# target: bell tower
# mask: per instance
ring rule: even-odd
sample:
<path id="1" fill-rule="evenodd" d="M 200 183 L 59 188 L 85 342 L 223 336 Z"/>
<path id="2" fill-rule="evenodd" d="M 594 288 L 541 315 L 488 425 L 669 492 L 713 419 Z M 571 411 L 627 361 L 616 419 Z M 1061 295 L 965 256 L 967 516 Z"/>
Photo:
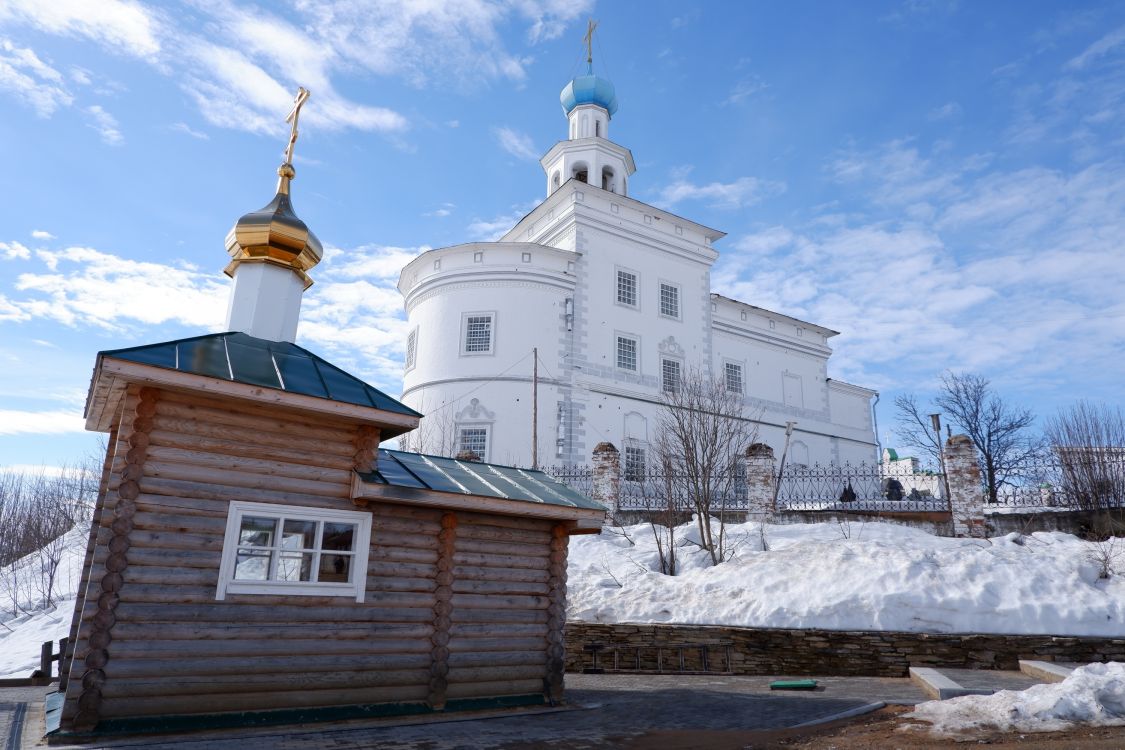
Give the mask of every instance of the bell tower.
<path id="1" fill-rule="evenodd" d="M 628 195 L 628 179 L 636 170 L 630 150 L 608 140 L 609 123 L 617 111 L 618 105 L 614 86 L 608 79 L 593 74 L 592 50 L 593 34 L 597 24 L 590 20 L 585 39 L 587 49 L 586 74 L 572 79 L 560 93 L 560 102 L 568 121 L 568 139 L 558 143 L 540 160 L 547 177 L 547 196 L 571 178 L 605 190 L 623 195 Z"/>

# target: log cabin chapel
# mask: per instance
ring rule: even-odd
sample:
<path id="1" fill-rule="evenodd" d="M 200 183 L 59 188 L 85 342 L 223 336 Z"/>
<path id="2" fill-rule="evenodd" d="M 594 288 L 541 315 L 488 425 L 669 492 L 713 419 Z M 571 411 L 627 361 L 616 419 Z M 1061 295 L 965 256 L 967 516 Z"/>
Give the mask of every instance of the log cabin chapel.
<path id="1" fill-rule="evenodd" d="M 48 696 L 48 730 L 51 737 L 289 722 L 559 702 L 563 696 L 565 593 L 568 535 L 599 531 L 605 509 L 540 472 L 378 448 L 380 442 L 415 428 L 422 415 L 294 343 L 307 274 L 321 259 L 321 243 L 293 211 L 290 196 L 298 115 L 308 93 L 301 88 L 288 120 L 293 128 L 273 200 L 238 220 L 226 239 L 232 285 L 226 332 L 106 352 L 97 357 L 85 411 L 87 429 L 108 433 L 108 447 L 66 653 L 61 659 L 59 691 Z"/>

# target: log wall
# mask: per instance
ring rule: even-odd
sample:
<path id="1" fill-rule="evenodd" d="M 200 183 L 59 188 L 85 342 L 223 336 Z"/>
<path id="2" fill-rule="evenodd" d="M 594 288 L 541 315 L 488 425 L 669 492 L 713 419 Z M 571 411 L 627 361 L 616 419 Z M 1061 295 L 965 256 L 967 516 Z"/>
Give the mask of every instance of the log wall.
<path id="1" fill-rule="evenodd" d="M 84 595 L 76 612 L 78 624 L 63 713 L 63 727 L 84 732 L 105 719 L 385 703 L 424 703 L 439 710 L 451 699 L 537 694 L 555 698 L 556 680 L 548 674 L 548 640 L 558 646 L 552 664 L 561 660 L 561 620 L 549 606 L 559 604 L 559 545 L 551 522 L 371 502 L 372 530 L 364 603 L 345 597 L 228 594 L 223 602 L 215 599 L 230 500 L 297 506 L 357 510 L 349 498 L 353 467 L 370 467 L 379 433 L 372 427 L 208 397 L 147 389 L 128 394 L 109 459 L 108 480 L 95 526 Z M 565 539 L 562 535 L 562 570 L 565 577 Z"/>

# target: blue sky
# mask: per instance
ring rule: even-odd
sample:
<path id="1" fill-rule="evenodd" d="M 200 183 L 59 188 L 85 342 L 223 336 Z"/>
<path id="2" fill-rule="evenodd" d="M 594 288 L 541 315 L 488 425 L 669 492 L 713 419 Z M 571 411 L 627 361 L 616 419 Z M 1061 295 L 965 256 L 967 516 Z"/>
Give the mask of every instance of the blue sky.
<path id="1" fill-rule="evenodd" d="M 944 369 L 980 371 L 1005 395 L 1045 416 L 1081 397 L 1118 404 L 1125 372 L 1125 150 L 1125 5 L 1113 3 L 992 2 L 736 3 L 436 0 L 396 3 L 311 0 L 271 3 L 5 0 L 0 6 L 0 162 L 5 184 L 0 209 L 0 465 L 59 464 L 95 449 L 97 437 L 82 433 L 81 413 L 96 351 L 222 330 L 227 293 L 223 239 L 237 217 L 268 202 L 288 130 L 283 121 L 297 84 L 311 88 L 297 148 L 294 206 L 329 249 L 305 301 L 298 341 L 392 393 L 399 392 L 404 329 L 396 272 L 421 249 L 495 237 L 543 197 L 544 179 L 536 159 L 566 132 L 557 92 L 581 66 L 585 20 L 599 18 L 594 67 L 616 83 L 620 105 L 610 135 L 636 155 L 631 195 L 727 232 L 712 284 L 721 293 L 838 329 L 829 375 L 881 391 L 880 436 L 886 438 L 897 392 L 928 394 Z"/>

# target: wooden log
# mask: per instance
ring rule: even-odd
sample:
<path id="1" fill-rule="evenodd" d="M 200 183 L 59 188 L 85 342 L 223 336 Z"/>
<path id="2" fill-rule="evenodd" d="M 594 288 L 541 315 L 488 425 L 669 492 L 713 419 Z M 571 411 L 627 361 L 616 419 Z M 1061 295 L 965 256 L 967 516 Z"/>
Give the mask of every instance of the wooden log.
<path id="1" fill-rule="evenodd" d="M 204 469 L 201 476 L 207 476 L 214 470 L 280 477 L 333 484 L 351 484 L 352 469 L 340 469 L 276 460 L 249 457 L 239 454 L 230 455 L 154 445 L 148 449 L 148 463 L 175 464 Z"/>
<path id="2" fill-rule="evenodd" d="M 367 591 L 372 592 L 380 591 L 385 592 L 419 592 L 432 593 L 435 589 L 437 584 L 433 577 L 368 577 Z"/>
<path id="3" fill-rule="evenodd" d="M 470 580 L 458 578 L 453 581 L 452 588 L 455 593 L 502 595 L 525 595 L 546 596 L 549 592 L 547 582 Z"/>
<path id="4" fill-rule="evenodd" d="M 130 557 L 131 565 L 147 565 L 161 567 L 202 568 L 215 571 L 216 575 L 220 564 L 221 555 L 217 550 L 207 551 L 188 549 L 169 549 L 137 547 L 130 550 Z"/>
<path id="5" fill-rule="evenodd" d="M 542 681 L 544 669 L 542 665 L 534 664 L 530 665 L 512 665 L 451 668 L 449 674 L 450 688 L 455 684 L 476 683 L 485 683 L 501 681 L 510 681 L 531 680 L 537 678 Z M 534 692 L 538 692 L 543 688 L 540 681 L 539 689 Z"/>
<path id="6" fill-rule="evenodd" d="M 294 492 L 337 498 L 350 498 L 350 484 L 249 473 L 233 470 L 209 468 L 151 460 L 144 463 L 144 476 L 159 479 L 205 483 L 212 487 L 212 493 L 222 492 L 227 488 L 239 488 L 287 493 Z"/>
<path id="7" fill-rule="evenodd" d="M 137 548 L 147 547 L 163 550 L 179 549 L 217 552 L 221 553 L 224 539 L 221 535 L 197 534 L 167 531 L 148 531 L 135 528 L 130 537 L 133 546 Z"/>
<path id="8" fill-rule="evenodd" d="M 224 623 L 236 620 L 261 622 L 265 624 L 315 622 L 325 623 L 346 622 L 366 622 L 374 625 L 386 623 L 429 622 L 432 617 L 432 608 L 380 607 L 361 605 L 343 606 L 325 606 L 313 597 L 257 597 L 258 601 L 265 599 L 286 602 L 282 604 L 236 604 L 229 601 L 206 604 L 143 603 L 121 602 L 116 611 L 118 620 L 136 623 L 157 622 L 175 622 Z M 488 622 L 489 611 L 476 610 L 478 619 L 471 621 Z M 293 606 L 294 599 L 309 599 L 308 606 Z M 545 622 L 546 611 L 531 614 Z M 514 620 L 518 613 L 509 611 Z M 529 617 L 526 621 L 541 621 Z"/>
<path id="9" fill-rule="evenodd" d="M 508 557 L 501 555 L 462 552 L 458 549 L 454 554 L 454 561 L 458 568 L 459 578 L 461 566 L 478 567 L 492 567 L 504 569 L 516 568 L 540 570 L 546 570 L 549 562 L 548 557 Z"/>
<path id="10" fill-rule="evenodd" d="M 429 669 L 430 654 L 414 654 L 345 655 L 329 654 L 293 654 L 281 656 L 226 656 L 206 657 L 184 656 L 168 659 L 147 659 L 113 658 L 104 666 L 108 683 L 122 677 L 165 677 L 171 681 L 187 675 L 207 676 L 211 675 L 282 674 L 298 675 L 305 672 L 382 670 L 387 669 Z"/>
<path id="11" fill-rule="evenodd" d="M 465 623 L 503 623 L 508 624 L 547 623 L 547 609 L 535 610 L 505 609 L 484 609 L 460 608 L 455 605 L 450 618 L 454 624 Z"/>
<path id="12" fill-rule="evenodd" d="M 549 544 L 551 536 L 548 530 L 514 529 L 480 525 L 466 525 L 463 538 L 468 539 L 518 543 L 545 546 Z"/>
<path id="13" fill-rule="evenodd" d="M 432 534 L 393 532 L 380 533 L 378 529 L 373 529 L 372 534 L 373 544 L 377 546 L 437 550 L 436 532 Z"/>
<path id="14" fill-rule="evenodd" d="M 394 518 L 407 520 L 411 519 L 432 522 L 440 526 L 443 511 L 433 508 L 413 506 L 382 502 L 371 501 L 368 506 L 374 511 L 377 518 Z"/>
<path id="15" fill-rule="evenodd" d="M 178 676 L 174 679 L 162 678 L 118 678 L 107 682 L 102 691 L 104 699 L 153 696 L 222 695 L 269 691 L 284 692 L 332 689 L 351 690 L 373 687 L 395 687 L 408 692 L 429 680 L 429 669 L 410 670 L 387 670 L 360 672 L 353 671 L 335 672 L 313 672 L 281 675 L 265 674 Z"/>
<path id="16" fill-rule="evenodd" d="M 196 515 L 210 518 L 221 519 L 225 523 L 229 510 L 229 499 L 216 500 L 195 498 L 183 498 L 167 495 L 146 494 L 142 492 L 138 497 L 136 501 L 138 512 L 156 513 L 160 514 L 167 513 L 181 515 Z M 331 502 L 339 503 L 338 499 Z M 142 484 L 149 480 L 142 480 Z"/>
<path id="17" fill-rule="evenodd" d="M 501 529 L 525 529 L 535 531 L 545 531 L 549 533 L 553 522 L 545 519 L 537 519 L 514 516 L 500 516 L 492 514 L 463 511 L 457 513 L 461 527 L 476 526 L 491 527 Z"/>
<path id="18" fill-rule="evenodd" d="M 454 622 L 451 628 L 451 636 L 456 639 L 482 637 L 503 637 L 507 638 L 536 637 L 543 639 L 543 629 L 540 624 L 530 623 L 478 623 Z"/>
<path id="19" fill-rule="evenodd" d="M 122 575 L 126 583 L 181 585 L 195 585 L 204 586 L 214 592 L 218 582 L 218 568 L 182 567 L 152 566 L 139 564 L 134 560 Z"/>
<path id="20" fill-rule="evenodd" d="M 191 515 L 167 512 L 154 512 L 141 510 L 142 505 L 138 505 L 138 511 L 135 515 L 133 521 L 135 529 L 151 531 L 206 534 L 221 536 L 225 533 L 226 523 L 226 517 L 211 515 Z"/>
<path id="21" fill-rule="evenodd" d="M 449 646 L 451 653 L 450 663 L 462 666 L 486 666 L 491 663 L 545 663 L 546 640 L 542 637 L 524 637 L 520 638 L 504 637 L 482 638 L 466 638 L 462 636 L 451 639 Z"/>
<path id="22" fill-rule="evenodd" d="M 214 424 L 253 429 L 258 435 L 267 434 L 289 436 L 301 444 L 318 443 L 346 443 L 349 452 L 355 452 L 352 443 L 352 427 L 345 423 L 322 422 L 295 416 L 280 409 L 256 412 L 241 405 L 234 407 L 229 402 L 221 406 L 208 406 L 198 402 L 194 405 L 175 398 L 166 399 L 157 405 L 154 428 L 170 429 L 168 423 L 175 422 L 181 433 L 193 433 L 192 427 L 205 428 Z"/>
<path id="23" fill-rule="evenodd" d="M 491 540 L 464 538 L 459 538 L 457 548 L 459 552 L 468 553 L 483 553 L 495 555 L 504 555 L 523 558 L 545 558 L 549 556 L 550 550 L 547 543 L 539 544 L 519 544 L 512 542 L 503 542 Z"/>
<path id="24" fill-rule="evenodd" d="M 425 685 L 349 689 L 313 690 L 278 692 L 236 693 L 207 696 L 166 696 L 115 698 L 102 701 L 101 716 L 105 718 L 222 713 L 237 711 L 263 710 L 328 706 L 343 706 L 384 703 L 421 702 L 425 696 Z"/>
<path id="25" fill-rule="evenodd" d="M 372 520 L 373 534 L 410 534 L 427 536 L 432 538 L 440 532 L 441 528 L 440 523 L 426 519 L 397 518 L 384 516 L 379 513 L 374 513 Z"/>
<path id="26" fill-rule="evenodd" d="M 436 548 L 427 549 L 398 547 L 389 547 L 376 543 L 372 547 L 369 554 L 369 564 L 380 563 L 398 563 L 435 564 L 439 555 Z"/>
<path id="27" fill-rule="evenodd" d="M 318 445 L 314 452 L 294 446 L 291 438 L 278 439 L 267 444 L 262 444 L 260 433 L 255 433 L 253 442 L 246 440 L 235 440 L 225 437 L 216 437 L 194 434 L 186 434 L 157 429 L 150 434 L 151 445 L 262 459 L 282 461 L 287 463 L 308 465 L 347 470 L 353 468 L 351 459 Z"/>
<path id="28" fill-rule="evenodd" d="M 429 653 L 431 645 L 427 639 L 375 639 L 367 640 L 324 638 L 292 638 L 258 639 L 248 637 L 240 640 L 228 639 L 196 642 L 185 652 L 184 640 L 130 640 L 113 639 L 112 659 L 181 659 L 185 662 L 208 657 L 241 657 L 288 656 L 298 660 L 308 655 L 336 655 L 345 654 L 368 655 Z"/>
<path id="29" fill-rule="evenodd" d="M 541 693 L 543 687 L 542 676 L 536 679 L 502 680 L 487 682 L 451 682 L 447 689 L 448 699 L 486 697 L 495 697 L 511 695 L 524 695 Z"/>
<path id="30" fill-rule="evenodd" d="M 493 567 L 482 567 L 463 565 L 458 565 L 456 571 L 459 576 L 469 580 L 491 581 L 525 582 L 547 583 L 549 576 L 549 572 L 546 568 L 538 569 L 517 568 L 505 569 Z"/>
<path id="31" fill-rule="evenodd" d="M 264 488 L 246 488 L 229 485 L 224 486 L 192 480 L 179 480 L 146 476 L 140 482 L 141 491 L 146 494 L 172 496 L 181 499 L 197 499 L 224 501 L 236 500 L 326 508 L 343 508 L 339 498 L 288 490 L 272 490 Z"/>
<path id="32" fill-rule="evenodd" d="M 203 585 L 180 585 L 168 583 L 131 583 L 127 592 L 127 600 L 131 603 L 209 604 L 216 606 L 237 606 L 244 603 L 253 606 L 272 604 L 287 605 L 311 609 L 323 606 L 339 606 L 350 599 L 354 602 L 354 593 L 337 596 L 301 596 L 287 595 L 281 592 L 275 595 L 253 594 L 229 594 L 222 603 L 215 600 L 216 587 Z M 367 591 L 364 603 L 356 608 L 369 607 L 424 608 L 433 606 L 434 598 L 432 593 L 409 591 Z"/>
<path id="33" fill-rule="evenodd" d="M 122 641 L 150 639 L 182 642 L 186 640 L 274 640 L 323 638 L 325 631 L 324 623 L 265 624 L 256 622 L 197 623 L 181 622 L 118 622 L 114 628 L 114 635 Z M 428 639 L 433 632 L 430 623 L 401 623 L 339 622 L 332 626 L 331 635 L 333 641 L 346 640 L 371 641 Z M 191 644 L 183 644 L 181 653 L 187 650 Z"/>
<path id="34" fill-rule="evenodd" d="M 432 580 L 436 573 L 436 567 L 434 563 L 389 562 L 375 561 L 368 564 L 368 574 L 369 582 L 386 578 L 394 578 L 399 576 L 411 578 L 424 578 Z"/>
<path id="35" fill-rule="evenodd" d="M 453 594 L 453 605 L 455 609 L 490 609 L 494 610 L 507 609 L 526 611 L 539 610 L 545 610 L 550 603 L 546 596 L 505 595 Z"/>

